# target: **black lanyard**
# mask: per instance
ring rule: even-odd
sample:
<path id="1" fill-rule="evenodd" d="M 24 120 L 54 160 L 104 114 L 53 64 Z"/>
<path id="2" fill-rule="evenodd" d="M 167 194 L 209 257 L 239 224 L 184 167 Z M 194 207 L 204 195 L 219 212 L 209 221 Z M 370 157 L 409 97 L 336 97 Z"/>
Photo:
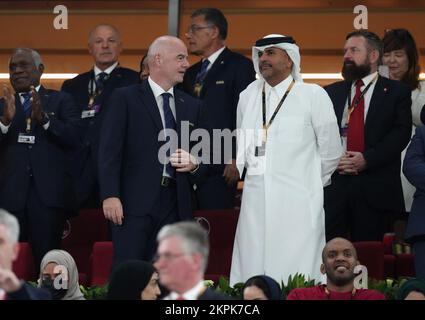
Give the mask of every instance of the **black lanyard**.
<path id="1" fill-rule="evenodd" d="M 351 103 L 351 86 L 350 86 L 347 99 L 348 103 L 348 112 L 347 125 L 349 122 L 351 114 L 358 105 L 371 86 L 376 80 L 378 76 L 377 74 L 373 79 L 365 88 L 357 99 L 354 99 L 353 103 Z"/>
<path id="2" fill-rule="evenodd" d="M 262 107 L 263 125 L 263 129 L 264 133 L 263 137 L 264 141 L 267 137 L 267 131 L 273 122 L 276 116 L 282 105 L 292 88 L 295 82 L 293 79 L 292 81 L 276 108 L 271 118 L 267 124 L 266 121 L 266 107 L 265 88 L 265 84 L 264 82 L 262 93 Z"/>

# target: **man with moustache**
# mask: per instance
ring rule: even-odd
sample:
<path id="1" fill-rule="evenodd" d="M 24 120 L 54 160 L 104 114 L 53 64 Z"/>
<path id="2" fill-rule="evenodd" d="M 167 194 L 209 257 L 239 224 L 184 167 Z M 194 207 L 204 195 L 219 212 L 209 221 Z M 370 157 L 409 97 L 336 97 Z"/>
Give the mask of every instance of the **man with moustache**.
<path id="1" fill-rule="evenodd" d="M 366 289 L 356 289 L 354 285 L 354 280 L 356 276 L 355 269 L 360 263 L 357 257 L 357 253 L 352 243 L 345 239 L 341 238 L 334 238 L 326 244 L 322 252 L 322 263 L 320 267 L 320 272 L 326 275 L 327 279 L 327 284 L 319 285 L 307 288 L 298 288 L 291 291 L 286 300 L 385 300 L 385 296 L 378 291 Z"/>
<path id="2" fill-rule="evenodd" d="M 252 56 L 256 70 L 261 77 L 252 83 L 241 93 L 238 108 L 237 166 L 240 174 L 246 169 L 242 203 L 234 244 L 230 281 L 232 285 L 239 282 L 244 282 L 253 276 L 260 274 L 268 275 L 277 281 L 287 281 L 288 277 L 298 272 L 318 281 L 322 276 L 319 272 L 321 251 L 325 243 L 325 226 L 323 204 L 323 186 L 329 183 L 329 179 L 336 168 L 342 153 L 337 124 L 331 101 L 325 91 L 319 85 L 303 83 L 300 71 L 300 58 L 299 49 L 292 37 L 272 34 L 256 41 L 252 49 Z"/>
<path id="3" fill-rule="evenodd" d="M 251 60 L 240 54 L 232 51 L 226 47 L 225 41 L 228 33 L 228 24 L 224 15 L 218 8 L 202 8 L 193 12 L 191 16 L 191 24 L 185 35 L 187 40 L 190 53 L 202 57 L 200 61 L 189 68 L 184 76 L 183 91 L 201 99 L 204 103 L 207 114 L 206 123 L 207 129 L 226 130 L 230 133 L 236 128 L 236 111 L 240 93 L 255 79 L 255 71 Z M 235 163 L 236 155 L 235 143 L 226 137 L 222 145 L 213 145 L 211 151 L 211 161 L 214 165 L 209 166 L 207 178 L 196 186 L 196 197 L 198 209 L 230 209 L 234 207 L 236 189 L 239 176 Z"/>
<path id="4" fill-rule="evenodd" d="M 400 178 L 400 156 L 410 139 L 412 123 L 411 110 L 411 95 L 408 87 L 402 83 L 379 76 L 378 69 L 382 55 L 382 42 L 376 34 L 363 30 L 353 32 L 347 35 L 344 50 L 344 62 L 342 73 L 345 80 L 330 85 L 325 88 L 332 100 L 340 129 L 340 133 L 345 154 L 340 160 L 337 171 L 332 175 L 332 184 L 325 189 L 326 236 L 328 241 L 338 236 L 350 237 L 352 241 L 381 241 L 393 214 L 403 210 L 404 204 Z"/>
<path id="5" fill-rule="evenodd" d="M 150 260 L 155 252 L 156 234 L 163 225 L 192 218 L 191 197 L 191 184 L 204 169 L 188 151 L 183 149 L 187 141 L 181 140 L 190 138 L 184 136 L 182 126 L 189 123 L 189 131 L 197 128 L 201 113 L 201 102 L 173 87 L 183 81 L 184 74 L 189 65 L 187 58 L 187 49 L 183 42 L 175 37 L 163 36 L 156 39 L 149 48 L 147 56 L 150 76 L 140 84 L 116 89 L 110 98 L 109 105 L 102 128 L 99 151 L 99 169 L 100 193 L 105 217 L 112 223 L 112 237 L 114 249 L 114 267 L 126 260 L 135 259 Z M 170 143 L 170 155 L 161 153 L 165 140 Z"/>
<path id="6" fill-rule="evenodd" d="M 122 48 L 122 42 L 119 30 L 112 25 L 99 24 L 90 31 L 88 39 L 88 49 L 94 61 L 93 69 L 63 83 L 61 90 L 70 93 L 73 97 L 80 111 L 80 116 L 84 125 L 80 133 L 83 138 L 81 145 L 74 151 L 72 164 L 78 199 L 78 206 L 85 208 L 100 208 L 97 168 L 97 159 L 100 135 L 100 129 L 104 116 L 104 108 L 112 92 L 116 88 L 123 87 L 138 83 L 139 77 L 136 71 L 120 66 L 118 61 Z"/>

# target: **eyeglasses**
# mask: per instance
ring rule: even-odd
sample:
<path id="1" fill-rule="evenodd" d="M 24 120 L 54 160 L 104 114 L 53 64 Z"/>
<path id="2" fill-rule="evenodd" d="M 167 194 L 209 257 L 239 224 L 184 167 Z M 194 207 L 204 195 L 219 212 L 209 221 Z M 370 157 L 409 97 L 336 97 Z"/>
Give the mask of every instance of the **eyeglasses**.
<path id="1" fill-rule="evenodd" d="M 214 25 L 200 26 L 196 25 L 192 25 L 187 29 L 187 33 L 189 34 L 193 34 L 199 31 L 200 30 L 210 28 L 214 27 L 212 26 Z"/>
<path id="2" fill-rule="evenodd" d="M 165 253 L 161 254 L 157 254 L 153 257 L 153 261 L 154 263 L 159 261 L 161 258 L 166 261 L 164 262 L 169 262 L 182 256 L 186 255 L 186 253 L 173 254 L 171 253 Z"/>

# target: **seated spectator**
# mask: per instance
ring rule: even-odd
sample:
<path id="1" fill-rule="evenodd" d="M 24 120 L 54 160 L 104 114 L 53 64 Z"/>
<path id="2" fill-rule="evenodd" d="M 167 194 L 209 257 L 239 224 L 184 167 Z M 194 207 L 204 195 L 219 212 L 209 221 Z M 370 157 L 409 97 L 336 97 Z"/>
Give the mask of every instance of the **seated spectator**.
<path id="1" fill-rule="evenodd" d="M 39 287 L 47 289 L 51 293 L 53 300 L 85 300 L 79 286 L 79 275 L 76 263 L 72 256 L 67 252 L 63 250 L 51 250 L 42 259 L 40 267 L 40 272 Z M 58 279 L 57 277 L 62 277 Z"/>
<path id="2" fill-rule="evenodd" d="M 15 216 L 0 208 L 0 300 L 43 300 L 51 298 L 48 292 L 44 290 L 35 288 L 18 279 L 14 272 L 12 270 L 13 261 L 17 259 L 19 251 L 19 245 L 18 241 L 19 235 L 19 226 L 18 221 Z"/>
<path id="3" fill-rule="evenodd" d="M 341 238 L 334 238 L 326 244 L 322 252 L 322 263 L 320 267 L 321 273 L 327 275 L 327 284 L 306 288 L 298 288 L 291 291 L 286 300 L 385 300 L 385 296 L 378 291 L 365 289 L 356 289 L 354 286 L 354 280 L 356 276 L 354 269 L 359 263 L 356 251 L 352 243 L 345 239 Z"/>
<path id="4" fill-rule="evenodd" d="M 264 275 L 260 275 L 249 278 L 246 282 L 244 286 L 242 291 L 244 300 L 283 300 L 284 298 L 282 291 L 279 284 L 272 278 L 268 276 Z"/>
<path id="5" fill-rule="evenodd" d="M 207 231 L 198 224 L 194 222 L 185 221 L 163 226 L 157 235 L 158 247 L 154 265 L 158 271 L 161 284 L 171 292 L 163 300 L 226 300 L 230 298 L 210 288 L 207 288 L 204 284 L 204 275 L 208 263 L 209 249 L 209 243 Z"/>
<path id="6" fill-rule="evenodd" d="M 158 274 L 152 264 L 150 263 L 139 260 L 129 260 L 122 263 L 115 269 L 110 278 L 107 297 L 108 300 L 156 300 L 161 293 L 158 283 Z"/>
<path id="7" fill-rule="evenodd" d="M 405 282 L 400 288 L 397 295 L 397 300 L 425 300 L 425 282 L 419 279 L 414 278 Z"/>

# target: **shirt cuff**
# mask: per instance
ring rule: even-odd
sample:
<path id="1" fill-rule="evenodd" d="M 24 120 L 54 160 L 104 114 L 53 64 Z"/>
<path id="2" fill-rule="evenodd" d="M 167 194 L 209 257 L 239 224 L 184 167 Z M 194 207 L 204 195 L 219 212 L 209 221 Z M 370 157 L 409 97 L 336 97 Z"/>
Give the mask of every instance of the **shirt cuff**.
<path id="1" fill-rule="evenodd" d="M 46 130 L 48 130 L 50 123 L 50 121 L 47 122 L 47 123 L 43 125 L 43 128 Z"/>
<path id="2" fill-rule="evenodd" d="M 10 126 L 10 123 L 8 126 L 4 125 L 0 120 L 0 127 L 1 131 L 3 134 L 7 134 Z"/>

